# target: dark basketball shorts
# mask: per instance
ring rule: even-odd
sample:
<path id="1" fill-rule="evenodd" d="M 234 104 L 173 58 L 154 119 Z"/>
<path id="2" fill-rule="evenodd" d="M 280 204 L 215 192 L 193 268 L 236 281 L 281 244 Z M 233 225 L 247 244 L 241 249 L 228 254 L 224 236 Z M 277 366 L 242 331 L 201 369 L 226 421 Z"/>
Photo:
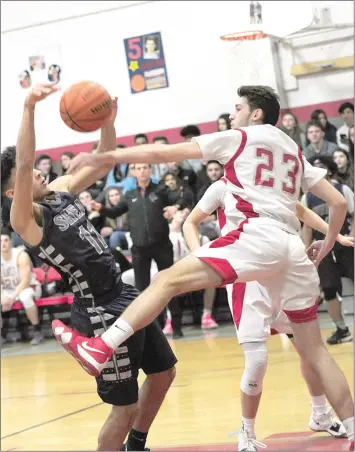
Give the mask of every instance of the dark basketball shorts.
<path id="1" fill-rule="evenodd" d="M 326 300 L 330 300 L 336 298 L 336 293 L 341 293 L 342 286 L 341 277 L 347 277 L 354 281 L 354 248 L 350 247 L 343 247 L 340 249 L 335 249 L 324 258 L 319 265 L 318 270 L 321 288 L 324 292 L 324 296 Z"/>
<path id="2" fill-rule="evenodd" d="M 99 377 L 96 378 L 98 395 L 107 404 L 122 406 L 134 404 L 138 401 L 138 375 L 141 368 L 146 375 L 164 372 L 172 367 L 178 362 L 169 344 L 158 323 L 155 321 L 143 329 L 138 331 L 118 348 Z M 139 294 L 138 290 L 124 283 L 122 290 L 118 297 L 107 303 L 93 307 L 86 302 L 77 300 L 72 304 L 71 313 L 72 327 L 85 336 L 90 337 L 100 335 L 112 325 L 128 306 Z"/>

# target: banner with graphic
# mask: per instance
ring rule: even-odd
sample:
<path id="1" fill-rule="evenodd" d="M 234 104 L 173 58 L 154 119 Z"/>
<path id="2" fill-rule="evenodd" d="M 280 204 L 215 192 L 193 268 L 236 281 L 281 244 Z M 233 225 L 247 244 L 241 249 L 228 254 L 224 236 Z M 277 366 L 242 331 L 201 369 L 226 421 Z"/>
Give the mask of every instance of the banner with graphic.
<path id="1" fill-rule="evenodd" d="M 131 91 L 134 94 L 141 92 L 168 87 L 169 86 L 164 54 L 162 40 L 160 31 L 148 34 L 129 38 L 124 40 Z"/>

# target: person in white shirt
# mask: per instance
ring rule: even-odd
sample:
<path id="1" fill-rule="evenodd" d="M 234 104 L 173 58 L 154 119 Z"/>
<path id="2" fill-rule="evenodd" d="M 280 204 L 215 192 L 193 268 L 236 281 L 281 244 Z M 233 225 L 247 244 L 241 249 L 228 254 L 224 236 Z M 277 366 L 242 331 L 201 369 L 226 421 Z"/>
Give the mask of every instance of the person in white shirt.
<path id="1" fill-rule="evenodd" d="M 239 435 L 239 450 L 252 450 L 257 442 L 254 427 L 257 413 L 262 393 L 263 380 L 267 370 L 267 351 L 266 342 L 272 334 L 285 333 L 293 342 L 292 328 L 289 320 L 283 311 L 275 311 L 265 289 L 256 281 L 245 283 L 227 284 L 228 301 L 237 332 L 238 340 L 242 347 L 245 355 L 245 368 L 241 382 L 242 428 Z M 224 210 L 224 200 L 227 189 L 227 180 L 223 178 L 211 185 L 186 220 L 183 228 L 185 239 L 191 251 L 199 247 L 199 243 L 195 241 L 199 224 L 213 212 L 217 211 L 221 235 L 227 235 L 233 225 L 227 222 Z M 309 426 L 314 431 L 326 431 L 335 437 L 342 437 L 345 433 L 344 427 L 338 421 L 334 419 L 327 403 L 320 380 L 307 363 L 301 359 L 301 370 L 310 392 L 312 405 L 312 411 Z M 297 203 L 297 217 L 305 223 L 324 232 L 327 232 L 327 224 L 313 212 Z M 345 246 L 354 247 L 354 239 L 339 235 L 337 240 Z"/>
<path id="2" fill-rule="evenodd" d="M 351 102 L 346 102 L 339 107 L 338 112 L 343 120 L 344 120 L 344 124 L 338 129 L 336 134 L 337 136 L 337 143 L 340 148 L 345 150 L 349 152 L 349 129 L 353 126 L 354 122 L 354 106 Z"/>
<path id="3" fill-rule="evenodd" d="M 1 236 L 1 307 L 3 312 L 10 311 L 13 305 L 16 301 L 20 301 L 23 305 L 29 320 L 34 327 L 34 335 L 31 341 L 31 345 L 39 345 L 44 339 L 40 326 L 37 307 L 35 303 L 35 299 L 41 297 L 41 285 L 37 280 L 32 270 L 32 263 L 28 254 L 21 248 L 13 248 L 10 233 L 2 231 Z"/>
<path id="4" fill-rule="evenodd" d="M 247 282 L 257 280 L 265 286 L 274 305 L 285 312 L 291 322 L 296 344 L 301 355 L 320 377 L 326 396 L 345 426 L 352 450 L 354 446 L 354 409 L 352 397 L 346 378 L 327 350 L 321 337 L 317 316 L 317 300 L 319 292 L 319 278 L 315 267 L 332 249 L 346 215 L 347 203 L 344 197 L 324 179 L 325 171 L 311 166 L 303 157 L 295 142 L 275 126 L 280 112 L 279 98 L 272 88 L 262 86 L 243 86 L 238 89 L 238 97 L 231 119 L 232 130 L 197 137 L 190 142 L 172 145 L 146 145 L 106 153 L 99 156 L 82 154 L 71 161 L 70 171 L 74 172 L 82 166 L 112 167 L 121 162 L 141 162 L 154 163 L 189 159 L 218 160 L 225 168 L 225 176 L 228 181 L 225 212 L 227 220 L 233 224 L 233 231 L 205 245 L 158 275 L 153 284 L 140 295 L 102 336 L 87 338 L 64 325 L 58 329 L 57 339 L 61 341 L 62 330 L 70 333 L 70 340 L 64 345 L 93 375 L 100 374 L 115 350 L 137 330 L 142 328 L 156 318 L 172 297 L 185 292 L 237 282 Z M 310 191 L 329 204 L 329 229 L 324 241 L 314 242 L 309 250 L 312 262 L 308 257 L 298 232 L 300 225 L 296 215 L 296 208 L 302 186 L 303 191 Z M 77 350 L 79 345 L 86 341 L 95 351 L 89 352 L 89 359 L 80 355 Z"/>

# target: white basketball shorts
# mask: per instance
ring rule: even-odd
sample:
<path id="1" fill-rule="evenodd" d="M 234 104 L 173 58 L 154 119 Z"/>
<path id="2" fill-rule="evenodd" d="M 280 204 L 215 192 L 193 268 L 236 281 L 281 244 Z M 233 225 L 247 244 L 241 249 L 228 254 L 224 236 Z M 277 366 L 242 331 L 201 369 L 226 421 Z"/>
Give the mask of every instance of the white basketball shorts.
<path id="1" fill-rule="evenodd" d="M 276 226 L 268 224 L 249 223 L 246 221 L 241 224 L 239 228 L 205 245 L 193 253 L 200 259 L 213 268 L 223 279 L 223 284 L 230 284 L 236 282 L 244 282 L 257 281 L 265 288 L 273 306 L 273 311 L 278 312 L 282 309 L 291 321 L 296 323 L 307 322 L 317 319 L 317 305 L 316 301 L 319 293 L 319 279 L 317 271 L 313 263 L 308 259 L 304 244 L 299 236 L 288 232 Z"/>

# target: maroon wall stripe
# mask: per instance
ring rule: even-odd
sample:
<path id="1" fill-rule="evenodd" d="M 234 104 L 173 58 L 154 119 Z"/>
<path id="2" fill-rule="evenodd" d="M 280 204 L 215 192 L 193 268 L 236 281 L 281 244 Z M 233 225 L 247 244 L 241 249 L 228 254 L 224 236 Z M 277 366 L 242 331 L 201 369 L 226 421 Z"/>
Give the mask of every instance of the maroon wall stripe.
<path id="1" fill-rule="evenodd" d="M 336 117 L 338 116 L 338 109 L 341 104 L 345 102 L 354 102 L 354 99 L 343 99 L 337 101 L 329 102 L 297 107 L 290 109 L 298 118 L 300 123 L 306 122 L 310 120 L 311 112 L 316 109 L 323 109 L 329 118 Z M 94 141 L 72 145 L 68 145 L 60 147 L 38 151 L 35 155 L 47 154 L 53 158 L 53 160 L 58 160 L 61 154 L 66 151 L 72 152 L 75 154 L 81 152 L 89 152 L 92 148 Z M 171 144 L 172 143 L 181 142 L 180 131 L 183 126 L 175 128 L 167 129 L 154 132 L 150 132 L 146 133 L 150 143 L 155 136 L 166 136 Z M 216 121 L 214 121 L 198 124 L 202 134 L 211 133 L 216 132 Z M 123 137 L 118 137 L 116 142 L 128 146 L 133 145 L 134 136 L 127 136 Z"/>

